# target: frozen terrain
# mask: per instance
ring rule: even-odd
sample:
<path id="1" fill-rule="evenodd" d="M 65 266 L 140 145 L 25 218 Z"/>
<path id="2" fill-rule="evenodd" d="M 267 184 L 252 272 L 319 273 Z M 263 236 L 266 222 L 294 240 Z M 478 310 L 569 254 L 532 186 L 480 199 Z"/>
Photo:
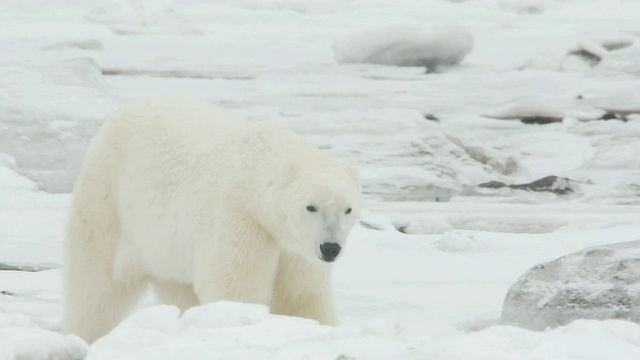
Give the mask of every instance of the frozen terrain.
<path id="1" fill-rule="evenodd" d="M 640 240 L 640 2 L 593 0 L 490 0 L 484 1 L 408 0 L 243 0 L 213 1 L 183 0 L 0 0 L 0 325 L 0 359 L 75 359 L 87 354 L 89 359 L 173 359 L 177 358 L 278 359 L 640 359 L 640 325 L 622 320 L 579 320 L 562 327 L 539 332 L 498 324 L 505 294 L 518 277 L 532 266 L 590 246 Z M 172 307 L 156 306 L 152 295 L 145 299 L 143 309 L 89 349 L 76 337 L 58 335 L 62 297 L 60 283 L 61 243 L 70 192 L 88 142 L 105 117 L 131 98 L 168 93 L 194 93 L 253 120 L 269 120 L 285 125 L 340 160 L 360 167 L 365 188 L 366 211 L 336 269 L 335 285 L 343 327 L 327 328 L 306 320 L 268 315 L 262 307 L 228 303 L 201 306 L 180 317 Z M 473 34 L 473 49 L 460 64 L 425 73 L 425 68 L 338 63 L 333 45 L 352 35 L 394 26 L 409 29 L 417 24 L 427 27 L 462 26 Z M 423 45 L 424 34 L 401 31 L 384 40 Z M 368 52 L 371 41 L 349 41 L 350 53 Z M 547 186 L 526 185 L 550 175 L 559 179 Z M 456 50 L 445 46 L 434 58 Z M 408 64 L 412 59 L 393 59 Z"/>

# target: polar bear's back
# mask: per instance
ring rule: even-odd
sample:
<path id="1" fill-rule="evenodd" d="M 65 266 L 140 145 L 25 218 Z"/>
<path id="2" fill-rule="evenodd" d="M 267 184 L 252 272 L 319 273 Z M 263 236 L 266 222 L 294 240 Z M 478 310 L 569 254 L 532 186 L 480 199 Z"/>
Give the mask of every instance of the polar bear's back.
<path id="1" fill-rule="evenodd" d="M 194 155 L 205 152 L 226 157 L 237 157 L 247 160 L 250 152 L 259 157 L 285 157 L 291 160 L 301 157 L 300 161 L 304 162 L 312 158 L 320 162 L 332 162 L 330 158 L 315 148 L 307 144 L 290 131 L 270 123 L 244 121 L 234 114 L 203 100 L 187 96 L 170 97 L 168 96 L 145 99 L 132 102 L 107 121 L 106 127 L 112 127 L 107 132 L 120 131 L 124 133 L 113 136 L 133 144 L 143 145 L 148 142 L 150 147 L 163 147 L 167 153 L 172 150 L 174 154 L 190 152 Z M 129 149 L 124 152 L 136 152 Z"/>
<path id="2" fill-rule="evenodd" d="M 334 161 L 290 131 L 270 123 L 244 121 L 233 114 L 206 101 L 186 96 L 142 99 L 132 102 L 105 122 L 92 146 L 102 152 L 101 158 L 109 158 L 109 171 L 123 178 L 135 178 L 146 171 L 145 179 L 153 178 L 152 174 L 163 171 L 157 176 L 170 183 L 172 178 L 188 176 L 197 172 L 197 177 L 213 186 L 220 186 L 211 182 L 230 180 L 237 185 L 239 178 L 250 179 L 265 175 L 286 164 L 307 164 L 311 162 L 318 166 L 334 165 Z M 225 179 L 220 169 L 231 175 L 229 179 Z M 238 169 L 242 175 L 233 174 Z M 89 149 L 89 159 L 93 149 Z"/>
<path id="3" fill-rule="evenodd" d="M 145 138 L 161 140 L 168 136 L 172 137 L 170 142 L 181 140 L 189 141 L 191 145 L 206 144 L 216 140 L 216 134 L 224 134 L 219 137 L 224 138 L 230 133 L 237 133 L 245 123 L 232 114 L 203 100 L 186 96 L 174 97 L 167 96 L 137 100 L 127 105 L 109 120 L 114 127 L 126 127 L 126 132 L 138 137 L 138 141 Z"/>

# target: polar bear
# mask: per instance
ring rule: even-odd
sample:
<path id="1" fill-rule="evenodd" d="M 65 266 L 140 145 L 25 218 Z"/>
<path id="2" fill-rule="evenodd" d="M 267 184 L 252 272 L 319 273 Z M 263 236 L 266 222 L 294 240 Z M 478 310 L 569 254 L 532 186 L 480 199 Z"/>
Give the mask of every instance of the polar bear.
<path id="1" fill-rule="evenodd" d="M 272 313 L 310 318 L 329 325 L 337 323 L 331 283 L 331 263 L 337 259 L 361 211 L 361 186 L 356 169 L 339 164 L 289 131 L 270 124 L 242 121 L 203 100 L 187 97 L 160 97 L 133 102 L 104 123 L 89 147 L 73 196 L 64 253 L 64 300 L 63 332 L 76 334 L 91 343 L 115 327 L 150 283 L 162 302 L 175 305 L 183 310 L 199 304 L 224 300 L 267 305 Z"/>

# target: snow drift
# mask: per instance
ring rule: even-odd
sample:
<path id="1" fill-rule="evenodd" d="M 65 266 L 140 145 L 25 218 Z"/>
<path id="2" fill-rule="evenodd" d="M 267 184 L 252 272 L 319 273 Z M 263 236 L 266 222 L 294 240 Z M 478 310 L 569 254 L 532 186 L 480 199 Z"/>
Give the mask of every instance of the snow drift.
<path id="1" fill-rule="evenodd" d="M 406 358 L 412 351 L 395 340 L 364 335 L 360 329 L 323 326 L 312 320 L 268 314 L 268 307 L 224 301 L 191 308 L 181 316 L 177 307 L 162 305 L 144 309 L 124 321 L 112 332 L 95 343 L 92 347 L 87 360 L 136 359 L 200 359 L 205 358 L 228 359 L 345 359 L 364 358 L 373 359 Z"/>
<path id="2" fill-rule="evenodd" d="M 7 360 L 47 359 L 66 360 L 72 360 L 83 359 L 86 355 L 88 348 L 87 344 L 78 337 L 71 335 L 65 336 L 55 332 L 46 330 L 39 327 L 30 320 L 26 315 L 12 314 L 4 315 L 0 313 L 0 359 Z"/>

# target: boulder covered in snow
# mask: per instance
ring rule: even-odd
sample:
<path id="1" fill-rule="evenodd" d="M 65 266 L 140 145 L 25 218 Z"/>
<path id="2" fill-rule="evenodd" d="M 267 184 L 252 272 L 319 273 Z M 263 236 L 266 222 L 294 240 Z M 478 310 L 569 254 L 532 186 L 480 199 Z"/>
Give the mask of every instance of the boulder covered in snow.
<path id="1" fill-rule="evenodd" d="M 458 65 L 473 48 L 474 39 L 470 31 L 462 26 L 453 25 L 436 27 L 400 26 L 380 27 L 347 35 L 335 41 L 334 50 L 336 58 L 339 63 L 362 63 L 386 65 L 426 67 L 428 72 L 436 71 L 440 65 Z"/>
<path id="2" fill-rule="evenodd" d="M 540 124 L 560 122 L 565 118 L 573 118 L 586 121 L 598 119 L 605 111 L 591 106 L 580 99 L 573 99 L 567 98 L 536 95 L 537 96 L 519 96 L 494 105 L 485 110 L 482 116 L 495 119 L 508 120 L 519 120 L 524 123 L 533 124 Z"/>
<path id="3" fill-rule="evenodd" d="M 565 325 L 577 319 L 622 319 L 640 323 L 640 258 L 640 240 L 635 241 L 589 248 L 534 267 L 521 276 L 508 292 L 502 310 L 501 323 L 511 324 L 534 330 L 541 330 Z"/>

